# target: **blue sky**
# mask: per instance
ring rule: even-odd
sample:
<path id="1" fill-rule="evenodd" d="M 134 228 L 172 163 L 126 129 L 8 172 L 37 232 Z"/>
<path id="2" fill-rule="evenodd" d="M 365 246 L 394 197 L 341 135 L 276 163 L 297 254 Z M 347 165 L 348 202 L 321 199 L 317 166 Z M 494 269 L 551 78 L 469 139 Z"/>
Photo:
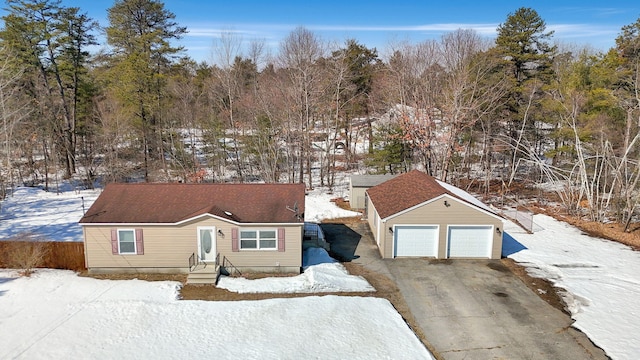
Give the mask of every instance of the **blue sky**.
<path id="1" fill-rule="evenodd" d="M 444 33 L 461 28 L 473 28 L 481 35 L 493 38 L 498 25 L 504 22 L 509 14 L 521 7 L 533 7 L 547 24 L 547 30 L 555 30 L 554 39 L 565 43 L 586 44 L 598 50 L 606 51 L 613 46 L 622 26 L 634 23 L 640 18 L 640 1 L 634 0 L 619 1 L 615 0 L 597 2 L 568 0 L 527 2 L 517 1 L 496 1 L 488 2 L 470 1 L 386 0 L 352 1 L 318 0 L 300 1 L 251 1 L 235 0 L 217 1 L 195 0 L 165 0 L 165 8 L 174 13 L 178 23 L 189 31 L 179 43 L 186 48 L 188 55 L 199 61 L 211 61 L 214 41 L 221 31 L 236 33 L 247 43 L 254 39 L 263 40 L 273 54 L 277 51 L 279 42 L 298 26 L 303 26 L 317 34 L 323 40 L 344 43 L 345 39 L 353 38 L 370 48 L 376 47 L 381 55 L 391 42 L 406 40 L 415 43 L 428 39 L 437 39 Z M 114 4 L 114 0 L 61 0 L 65 6 L 78 6 L 103 25 L 107 26 L 107 9 Z"/>

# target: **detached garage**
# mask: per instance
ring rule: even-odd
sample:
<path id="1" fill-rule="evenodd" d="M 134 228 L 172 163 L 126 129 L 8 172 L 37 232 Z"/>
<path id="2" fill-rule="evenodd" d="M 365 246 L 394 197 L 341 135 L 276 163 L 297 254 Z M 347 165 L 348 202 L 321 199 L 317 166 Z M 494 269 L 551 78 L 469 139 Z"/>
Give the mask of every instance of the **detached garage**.
<path id="1" fill-rule="evenodd" d="M 482 258 L 495 259 L 501 256 L 503 222 L 501 217 L 490 208 L 465 191 L 451 185 L 441 182 L 422 172 L 415 170 L 382 183 L 367 190 L 366 195 L 366 217 L 383 258 L 409 257 L 456 258 Z"/>

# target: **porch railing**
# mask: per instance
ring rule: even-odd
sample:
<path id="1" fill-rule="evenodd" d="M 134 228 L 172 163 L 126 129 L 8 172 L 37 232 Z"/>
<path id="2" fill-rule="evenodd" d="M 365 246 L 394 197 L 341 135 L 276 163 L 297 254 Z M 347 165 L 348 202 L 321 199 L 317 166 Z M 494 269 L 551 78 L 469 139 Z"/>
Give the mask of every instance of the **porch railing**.
<path id="1" fill-rule="evenodd" d="M 196 253 L 192 253 L 189 258 L 189 268 L 190 272 L 194 271 L 197 266 L 201 264 L 205 265 L 204 266 L 203 268 L 207 268 L 207 263 L 202 261 L 199 256 L 198 257 Z M 216 258 L 216 267 L 218 263 L 219 253 Z"/>
<path id="2" fill-rule="evenodd" d="M 193 252 L 189 258 L 189 268 L 190 272 L 194 270 L 197 264 L 196 263 L 196 256 Z"/>
<path id="3" fill-rule="evenodd" d="M 241 276 L 242 274 L 239 269 L 234 266 L 229 260 L 226 256 L 223 256 L 223 260 L 222 262 L 220 271 L 226 271 L 228 276 L 229 275 L 236 274 Z"/>

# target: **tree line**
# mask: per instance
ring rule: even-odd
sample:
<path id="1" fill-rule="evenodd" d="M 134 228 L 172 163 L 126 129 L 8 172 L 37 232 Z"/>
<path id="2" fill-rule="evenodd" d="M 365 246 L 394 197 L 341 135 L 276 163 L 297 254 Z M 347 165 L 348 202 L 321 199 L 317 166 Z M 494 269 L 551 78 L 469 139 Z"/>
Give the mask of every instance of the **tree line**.
<path id="1" fill-rule="evenodd" d="M 80 8 L 63 6 L 60 0 L 7 0 L 0 37 L 0 189 L 31 182 L 44 182 L 47 188 L 62 178 L 82 179 L 88 187 L 96 181 L 233 181 L 302 182 L 309 186 L 334 186 L 338 171 L 355 170 L 392 174 L 418 167 L 447 182 L 473 181 L 486 193 L 497 180 L 506 190 L 516 181 L 551 184 L 567 210 L 601 221 L 611 219 L 631 223 L 638 204 L 640 121 L 640 20 L 621 29 L 614 47 L 605 52 L 554 42 L 553 33 L 534 9 L 522 7 L 507 15 L 492 41 L 469 29 L 458 29 L 432 41 L 392 43 L 383 55 L 352 38 L 334 45 L 304 27 L 294 29 L 281 41 L 276 54 L 269 54 L 263 41 L 246 40 L 231 32 L 223 33 L 212 46 L 215 62 L 197 63 L 178 44 L 187 30 L 176 22 L 174 14 L 159 0 L 117 0 L 108 11 L 108 25 L 103 29 Z M 97 31 L 104 31 L 107 46 L 95 54 L 87 50 L 97 45 Z"/>

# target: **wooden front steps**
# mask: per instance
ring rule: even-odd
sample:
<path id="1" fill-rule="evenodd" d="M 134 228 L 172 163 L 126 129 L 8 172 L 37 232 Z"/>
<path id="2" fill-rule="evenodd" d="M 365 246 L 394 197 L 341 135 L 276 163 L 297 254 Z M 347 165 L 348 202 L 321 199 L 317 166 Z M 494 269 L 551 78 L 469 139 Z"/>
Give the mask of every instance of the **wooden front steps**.
<path id="1" fill-rule="evenodd" d="M 211 264 L 202 268 L 200 264 L 198 267 L 188 274 L 187 280 L 187 284 L 216 284 L 219 274 L 218 268 L 215 264 Z"/>

